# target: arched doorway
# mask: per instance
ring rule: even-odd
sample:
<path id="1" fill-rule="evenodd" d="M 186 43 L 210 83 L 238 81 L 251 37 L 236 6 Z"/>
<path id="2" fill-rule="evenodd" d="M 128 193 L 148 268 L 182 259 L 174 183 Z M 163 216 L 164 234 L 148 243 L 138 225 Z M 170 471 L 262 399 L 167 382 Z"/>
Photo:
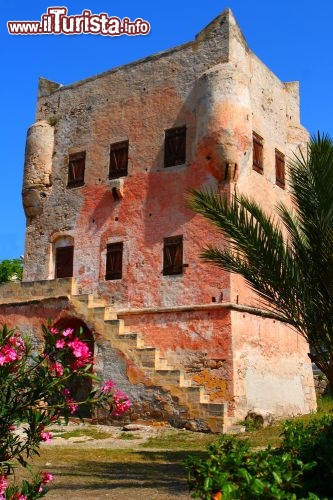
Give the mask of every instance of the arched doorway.
<path id="1" fill-rule="evenodd" d="M 87 343 L 93 358 L 94 354 L 94 339 L 90 330 L 84 322 L 78 318 L 69 317 L 60 319 L 54 326 L 54 327 L 60 330 L 68 328 L 72 328 L 76 331 L 82 330 L 81 339 Z M 92 379 L 79 377 L 74 374 L 67 386 L 70 391 L 73 398 L 77 401 L 84 401 L 92 390 Z M 82 418 L 91 418 L 91 411 L 87 404 L 79 404 L 79 407 L 73 415 Z"/>

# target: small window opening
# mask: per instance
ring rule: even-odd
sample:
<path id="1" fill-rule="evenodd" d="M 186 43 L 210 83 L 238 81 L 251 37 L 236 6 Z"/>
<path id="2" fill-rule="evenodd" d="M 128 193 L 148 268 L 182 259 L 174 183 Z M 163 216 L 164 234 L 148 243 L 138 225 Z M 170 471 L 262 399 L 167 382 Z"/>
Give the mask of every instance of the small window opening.
<path id="1" fill-rule="evenodd" d="M 106 264 L 106 272 L 105 279 L 108 280 L 122 279 L 122 265 L 123 245 L 122 241 L 117 243 L 112 243 L 107 245 Z"/>
<path id="2" fill-rule="evenodd" d="M 163 258 L 163 275 L 175 275 L 183 273 L 183 236 L 182 235 L 178 236 L 170 237 L 164 239 Z"/>
<path id="3" fill-rule="evenodd" d="M 181 127 L 173 128 L 165 131 L 165 137 L 164 160 L 164 167 L 172 167 L 172 166 L 184 164 L 186 160 L 186 125 Z"/>

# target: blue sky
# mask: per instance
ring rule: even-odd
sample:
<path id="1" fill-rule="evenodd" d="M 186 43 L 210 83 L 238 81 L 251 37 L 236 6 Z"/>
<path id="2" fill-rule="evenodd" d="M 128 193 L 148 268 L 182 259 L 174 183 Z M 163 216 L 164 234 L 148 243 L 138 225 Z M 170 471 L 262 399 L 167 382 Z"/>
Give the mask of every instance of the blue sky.
<path id="1" fill-rule="evenodd" d="M 26 131 L 34 121 L 38 78 L 42 76 L 66 85 L 112 68 L 192 40 L 198 32 L 226 8 L 230 7 L 250 47 L 267 66 L 283 81 L 299 80 L 301 88 L 301 122 L 312 134 L 321 129 L 333 136 L 333 29 L 333 0 L 289 0 L 269 1 L 221 0 L 189 1 L 169 0 L 163 3 L 155 0 L 117 0 L 111 1 L 71 0 L 61 3 L 36 0 L 30 3 L 12 0 L 10 5 L 2 5 L 0 13 L 0 40 L 2 67 L 0 83 L 2 110 L 0 142 L 1 152 L 0 241 L 0 259 L 19 257 L 24 253 L 25 218 L 21 201 L 21 192 Z M 104 11 L 110 16 L 127 17 L 133 20 L 139 17 L 150 22 L 151 30 L 148 36 L 126 37 L 104 37 L 100 35 L 73 35 L 12 36 L 8 34 L 6 22 L 10 20 L 39 20 L 49 6 L 67 6 L 69 15 L 78 15 L 86 8 L 97 14 Z"/>

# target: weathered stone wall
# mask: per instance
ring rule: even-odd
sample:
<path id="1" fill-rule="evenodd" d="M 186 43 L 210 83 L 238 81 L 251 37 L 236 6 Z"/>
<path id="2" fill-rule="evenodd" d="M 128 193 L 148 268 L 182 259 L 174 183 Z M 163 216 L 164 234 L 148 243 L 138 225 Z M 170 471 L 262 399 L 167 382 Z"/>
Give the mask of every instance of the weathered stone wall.
<path id="1" fill-rule="evenodd" d="M 124 318 L 127 330 L 140 333 L 145 340 L 146 344 L 159 348 L 162 354 L 173 367 L 184 370 L 195 383 L 203 387 L 210 396 L 212 401 L 216 400 L 220 402 L 225 401 L 229 402 L 232 398 L 232 353 L 230 331 L 231 327 L 230 320 L 230 311 L 226 308 L 216 306 L 209 309 L 196 311 L 178 311 L 142 313 L 138 314 L 123 313 L 119 312 L 119 316 Z"/>
<path id="2" fill-rule="evenodd" d="M 209 312 L 208 304 L 230 301 L 239 305 L 251 304 L 255 299 L 243 281 L 201 261 L 199 256 L 203 245 L 220 244 L 221 236 L 206 222 L 185 207 L 187 188 L 211 187 L 231 196 L 235 190 L 253 195 L 269 212 L 279 200 L 290 204 L 288 189 L 283 190 L 275 184 L 275 147 L 288 157 L 308 136 L 299 122 L 299 100 L 297 83 L 282 83 L 249 49 L 231 13 L 228 9 L 200 33 L 193 42 L 68 86 L 41 80 L 37 108 L 36 122 L 28 133 L 23 196 L 27 219 L 24 279 L 26 283 L 54 278 L 54 251 L 58 241 L 74 243 L 74 276 L 77 284 L 76 293 L 88 293 L 100 297 L 125 319 L 126 325 L 142 334 L 145 344 L 160 348 L 170 363 L 183 368 L 213 397 L 229 402 L 229 411 L 239 414 L 261 403 L 278 412 L 304 412 L 314 408 L 314 395 L 311 388 L 311 366 L 306 361 L 307 346 L 283 325 L 278 326 L 270 320 L 220 309 Z M 186 164 L 164 168 L 164 134 L 166 129 L 183 125 L 187 127 Z M 185 268 L 181 276 L 163 276 L 163 238 L 183 234 Z M 108 180 L 110 143 L 129 140 L 128 176 L 115 180 Z M 118 241 L 124 242 L 122 280 L 105 280 L 106 245 Z M 71 153 L 86 152 L 84 186 L 67 188 L 68 158 Z M 252 169 L 252 131 L 264 137 L 264 171 L 262 176 Z M 179 306 L 204 306 L 200 311 L 171 310 Z M 276 390 L 281 381 L 290 389 L 290 397 Z M 266 340 L 257 340 L 263 320 L 267 331 Z M 116 201 L 111 193 L 115 186 L 123 196 Z M 131 366 L 134 382 L 138 367 Z M 124 314 L 125 310 L 136 311 L 136 315 Z M 271 341 L 278 346 L 270 352 Z M 154 310 L 147 315 L 145 308 Z"/>
<path id="3" fill-rule="evenodd" d="M 235 416 L 243 419 L 248 411 L 254 408 L 259 408 L 270 411 L 276 416 L 301 414 L 311 412 L 316 408 L 312 369 L 310 360 L 307 355 L 308 347 L 304 339 L 292 329 L 275 320 L 267 318 L 262 318 L 232 310 L 231 317 L 233 335 L 232 340 L 233 353 Z"/>

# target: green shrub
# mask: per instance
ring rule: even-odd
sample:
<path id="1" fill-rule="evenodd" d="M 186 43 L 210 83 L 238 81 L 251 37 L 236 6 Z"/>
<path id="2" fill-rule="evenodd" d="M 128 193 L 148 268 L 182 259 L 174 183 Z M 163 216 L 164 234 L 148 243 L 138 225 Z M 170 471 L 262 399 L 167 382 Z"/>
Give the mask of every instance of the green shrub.
<path id="1" fill-rule="evenodd" d="M 18 258 L 13 259 L 5 259 L 0 262 L 0 283 L 4 283 L 12 280 L 13 279 L 22 280 L 22 273 L 23 271 L 22 260 Z"/>
<path id="2" fill-rule="evenodd" d="M 314 492 L 321 498 L 333 498 L 333 416 L 326 415 L 320 419 L 311 421 L 308 425 L 297 422 L 287 421 L 284 426 L 283 437 L 283 441 L 281 447 L 281 451 L 286 451 L 304 462 L 316 461 L 316 465 L 311 471 L 307 471 L 304 475 L 303 481 L 308 490 Z"/>
<path id="3" fill-rule="evenodd" d="M 245 500 L 270 499 L 293 500 L 301 499 L 324 500 L 333 499 L 333 417 L 328 414 L 321 418 L 306 424 L 299 422 L 286 421 L 283 427 L 282 440 L 281 446 L 275 449 L 270 447 L 259 451 L 252 451 L 248 440 L 242 440 L 228 436 L 222 436 L 218 444 L 211 445 L 208 449 L 208 455 L 206 459 L 190 457 L 184 462 L 188 472 L 188 482 L 193 498 L 200 498 L 204 500 L 211 500 L 216 493 L 220 491 L 222 500 L 240 499 Z"/>
<path id="4" fill-rule="evenodd" d="M 201 498 L 205 500 L 211 500 L 213 495 L 221 491 L 223 500 L 240 499 L 248 500 L 267 499 L 295 500 L 299 498 L 318 499 L 315 495 L 305 497 L 302 485 L 302 480 L 304 473 L 316 466 L 314 462 L 305 464 L 290 452 L 280 452 L 270 447 L 259 451 L 250 451 L 249 440 L 238 440 L 234 437 L 222 436 L 219 443 L 208 448 L 208 459 L 199 459 L 195 457 L 190 457 L 186 460 L 185 465 L 188 471 L 188 482 L 193 498 Z"/>

